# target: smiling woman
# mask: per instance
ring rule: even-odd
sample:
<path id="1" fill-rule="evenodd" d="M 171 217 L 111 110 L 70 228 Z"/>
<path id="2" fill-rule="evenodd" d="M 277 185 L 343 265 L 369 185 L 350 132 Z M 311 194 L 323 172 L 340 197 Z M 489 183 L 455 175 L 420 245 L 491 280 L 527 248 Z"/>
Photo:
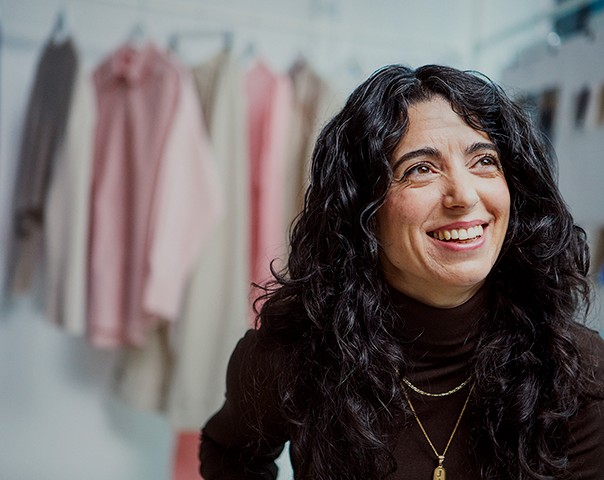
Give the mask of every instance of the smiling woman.
<path id="1" fill-rule="evenodd" d="M 384 204 L 377 213 L 377 236 L 381 243 L 380 261 L 386 280 L 396 289 L 429 305 L 448 308 L 460 305 L 473 296 L 482 285 L 498 257 L 508 226 L 510 202 L 509 192 L 496 147 L 485 133 L 474 129 L 453 111 L 448 101 L 439 95 L 432 99 L 418 103 L 409 108 L 409 125 L 406 133 L 394 153 L 393 172 L 395 180 L 392 184 Z"/>
<path id="2" fill-rule="evenodd" d="M 434 65 L 413 69 L 395 65 L 379 70 L 353 92 L 342 111 L 324 128 L 317 142 L 304 209 L 293 228 L 288 266 L 267 288 L 256 330 L 249 331 L 233 352 L 228 373 L 225 405 L 204 425 L 200 451 L 201 471 L 205 480 L 276 478 L 275 459 L 288 439 L 296 479 L 394 479 L 514 480 L 570 478 L 600 480 L 604 465 L 604 341 L 579 323 L 582 311 L 589 305 L 588 254 L 584 232 L 575 225 L 556 185 L 550 151 L 543 146 L 528 117 L 497 86 L 477 74 Z"/>

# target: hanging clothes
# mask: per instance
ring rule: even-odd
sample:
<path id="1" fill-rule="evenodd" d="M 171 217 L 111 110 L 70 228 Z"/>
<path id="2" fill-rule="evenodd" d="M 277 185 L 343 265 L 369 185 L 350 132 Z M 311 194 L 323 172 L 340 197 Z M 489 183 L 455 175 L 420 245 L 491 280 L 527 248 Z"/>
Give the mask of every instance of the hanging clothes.
<path id="1" fill-rule="evenodd" d="M 199 473 L 199 463 L 198 456 L 200 436 L 198 427 L 198 431 L 182 432 L 176 436 L 174 444 L 172 468 L 170 480 L 196 480 L 200 478 Z"/>
<path id="2" fill-rule="evenodd" d="M 251 232 L 250 245 L 250 266 L 252 282 L 262 285 L 272 278 L 270 266 L 272 260 L 276 259 L 275 268 L 280 269 L 283 265 L 283 258 L 286 252 L 285 233 L 287 229 L 284 211 L 286 162 L 290 116 L 292 108 L 292 87 L 290 78 L 286 75 L 273 73 L 262 59 L 258 59 L 246 74 L 246 95 L 248 102 L 248 133 L 250 164 L 250 182 L 251 186 L 250 209 Z M 256 291 L 252 293 L 252 300 L 262 292 Z"/>
<path id="3" fill-rule="evenodd" d="M 301 57 L 294 62 L 288 73 L 292 81 L 293 89 L 293 105 L 288 135 L 289 140 L 285 190 L 286 194 L 285 202 L 286 222 L 288 226 L 302 210 L 305 192 L 308 186 L 308 181 L 313 148 L 320 130 L 327 121 L 339 110 L 341 102 L 337 99 L 329 84 L 317 73 L 305 58 Z"/>
<path id="4" fill-rule="evenodd" d="M 184 303 L 182 313 L 169 339 L 166 331 L 155 331 L 144 348 L 129 348 L 118 366 L 116 389 L 119 396 L 137 409 L 152 409 L 165 411 L 172 426 L 177 430 L 198 430 L 199 423 L 219 407 L 223 400 L 223 379 L 230 353 L 247 326 L 249 283 L 248 254 L 248 185 L 246 111 L 242 73 L 230 51 L 226 50 L 192 70 L 199 96 L 194 102 L 200 106 L 207 124 L 219 174 L 218 185 L 230 193 L 225 199 L 225 214 L 211 233 L 197 264 Z"/>
<path id="5" fill-rule="evenodd" d="M 167 393 L 171 387 L 173 366 L 176 356 L 174 345 L 173 332 L 180 320 L 175 325 L 161 324 L 148 332 L 145 345 L 125 348 L 116 370 L 115 388 L 117 395 L 132 406 L 142 410 L 166 411 Z M 206 199 L 195 201 L 192 205 L 196 207 L 195 218 L 191 219 L 192 223 L 201 223 L 209 227 L 203 233 L 203 249 L 199 252 L 204 255 L 213 238 L 216 225 L 220 225 L 224 218 L 224 203 L 222 186 L 216 164 L 211 162 L 212 169 L 201 173 L 205 181 L 190 191 L 200 193 Z M 172 142 L 182 147 L 187 145 L 191 147 L 208 143 L 207 134 L 192 74 L 179 64 L 181 75 L 181 89 L 180 112 L 178 124 L 181 135 L 178 142 Z M 191 265 L 191 278 L 199 259 L 197 255 Z M 209 208 L 209 213 L 214 212 L 209 219 L 204 211 Z M 180 171 L 184 175 L 188 174 L 186 169 Z M 177 151 L 171 153 L 178 158 Z M 212 209 L 213 204 L 219 207 Z M 186 287 L 182 294 L 186 295 Z M 182 311 L 183 295 L 180 312 Z"/>
<path id="6" fill-rule="evenodd" d="M 210 149 L 199 110 L 196 105 L 189 75 L 165 53 L 149 43 L 138 49 L 126 44 L 102 63 L 94 73 L 97 95 L 98 115 L 92 189 L 90 240 L 88 329 L 90 341 L 100 347 L 143 346 L 148 333 L 164 321 L 173 321 L 177 318 L 186 284 L 203 242 L 221 213 L 222 205 Z"/>
<path id="7" fill-rule="evenodd" d="M 287 138 L 287 155 L 282 159 L 285 163 L 284 188 L 285 226 L 291 222 L 301 207 L 306 186 L 312 148 L 319 130 L 323 124 L 335 111 L 338 104 L 329 86 L 312 68 L 306 61 L 299 61 L 288 71 L 293 87 L 293 101 Z M 219 339 L 220 347 L 236 343 L 238 339 L 234 337 L 224 342 L 220 331 L 216 331 L 214 340 L 209 337 L 199 344 L 203 335 L 186 335 L 182 338 L 190 338 L 190 351 L 200 359 L 196 362 L 190 362 L 191 370 L 188 381 L 183 383 L 183 387 L 194 388 L 196 384 L 203 387 L 195 378 L 195 367 L 204 369 L 213 383 L 208 382 L 206 390 L 200 388 L 197 396 L 190 396 L 204 401 L 209 397 L 224 399 L 224 374 L 228 360 L 228 350 L 222 350 L 219 364 L 206 353 L 202 359 L 200 353 L 207 350 L 212 353 L 217 349 L 210 346 Z M 199 418 L 207 419 L 217 409 L 215 401 L 212 406 L 208 401 L 199 404 L 211 406 L 190 417 L 194 423 L 174 423 L 182 428 L 189 428 L 191 431 L 182 431 L 177 437 L 174 449 L 172 480 L 189 480 L 198 469 L 198 459 L 196 454 L 199 444 Z M 197 314 L 190 319 L 203 317 L 201 301 Z M 178 398 L 179 388 L 170 390 L 172 397 Z M 287 228 L 282 231 L 284 243 Z M 201 334 L 202 322 L 197 321 Z M 186 351 L 186 344 L 185 349 L 181 349 L 179 357 Z M 212 78 L 211 71 L 207 77 Z M 176 404 L 183 405 L 184 401 Z M 223 372 L 223 376 L 216 373 Z"/>
<path id="8" fill-rule="evenodd" d="M 232 193 L 229 199 L 226 220 L 215 233 L 212 243 L 199 265 L 189 293 L 178 337 L 178 360 L 174 374 L 174 381 L 169 393 L 168 416 L 172 425 L 179 431 L 193 430 L 197 438 L 199 419 L 209 417 L 223 401 L 224 391 L 223 379 L 216 372 L 226 372 L 230 351 L 238 341 L 237 337 L 248 328 L 247 316 L 249 297 L 249 255 L 248 232 L 249 181 L 247 139 L 247 112 L 244 91 L 243 75 L 231 51 L 226 50 L 193 70 L 202 106 L 210 126 L 210 134 L 221 169 L 223 185 L 229 185 Z M 180 455 L 181 449 L 191 447 L 191 442 L 182 441 L 188 434 L 180 434 L 177 440 L 173 479 L 182 478 L 184 472 L 198 470 L 190 470 L 191 462 L 196 463 L 195 456 Z"/>
<path id="9" fill-rule="evenodd" d="M 77 335 L 84 335 L 86 326 L 86 305 L 87 283 L 86 273 L 88 240 L 89 202 L 96 113 L 96 107 L 92 79 L 78 66 L 64 139 L 60 146 L 48 188 L 48 198 L 44 209 L 45 227 L 44 251 L 46 308 L 49 319 L 69 333 Z"/>
<path id="10" fill-rule="evenodd" d="M 223 381 L 215 372 L 225 372 L 231 352 L 241 335 L 247 328 L 247 314 L 249 302 L 249 245 L 248 241 L 249 223 L 249 179 L 247 141 L 247 107 L 244 91 L 243 74 L 231 50 L 224 51 L 193 70 L 201 106 L 208 123 L 210 135 L 220 173 L 220 184 L 230 192 L 226 202 L 226 214 L 219 227 L 215 229 L 201 258 L 189 290 L 175 337 L 178 355 L 168 401 L 168 419 L 177 430 L 198 429 L 199 419 L 208 417 L 223 401 Z"/>
<path id="11" fill-rule="evenodd" d="M 14 293 L 27 292 L 31 285 L 34 273 L 42 258 L 44 213 L 49 183 L 56 157 L 64 136 L 71 102 L 74 82 L 79 61 L 77 52 L 72 39 L 68 38 L 62 42 L 48 41 L 43 50 L 37 68 L 24 126 L 15 187 L 14 206 L 14 234 L 8 257 L 8 289 Z"/>

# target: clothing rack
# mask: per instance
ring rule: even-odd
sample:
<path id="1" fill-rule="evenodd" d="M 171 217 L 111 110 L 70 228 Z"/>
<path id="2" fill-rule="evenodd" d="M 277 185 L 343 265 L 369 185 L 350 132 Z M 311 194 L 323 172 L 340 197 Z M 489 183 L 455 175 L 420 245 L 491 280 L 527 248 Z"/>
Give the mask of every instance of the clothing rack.
<path id="1" fill-rule="evenodd" d="M 210 21 L 214 24 L 228 26 L 229 31 L 248 30 L 270 31 L 277 34 L 294 35 L 310 39 L 324 39 L 328 42 L 344 43 L 359 42 L 396 46 L 403 42 L 410 51 L 416 46 L 421 47 L 423 40 L 416 38 L 405 38 L 403 34 L 390 32 L 370 27 L 351 27 L 339 21 L 340 12 L 338 8 L 323 9 L 320 2 L 315 2 L 311 12 L 312 22 L 307 18 L 294 18 L 262 11 L 256 12 L 243 11 L 222 6 L 211 5 L 193 0 L 68 0 L 64 4 L 69 8 L 84 4 L 99 5 L 117 9 L 137 12 L 141 20 L 146 14 L 162 14 L 204 21 Z M 570 0 L 564 3 L 484 38 L 477 38 L 473 43 L 472 49 L 475 59 L 479 59 L 481 55 L 485 55 L 490 48 L 502 43 L 544 21 L 553 20 L 593 4 L 598 0 Z M 4 27 L 4 42 L 6 46 L 21 48 L 38 48 L 45 35 L 41 37 L 33 33 L 26 35 L 12 31 Z M 170 38 L 175 45 L 180 39 L 212 35 L 216 33 L 193 32 L 173 33 Z M 226 32 L 223 27 L 220 34 L 224 37 L 225 45 L 230 46 L 234 36 Z M 443 39 L 441 45 L 434 45 L 435 49 L 441 48 L 445 52 L 450 50 L 450 44 Z M 84 46 L 84 50 L 95 55 L 102 54 L 99 48 Z M 475 11 L 480 11 L 482 0 L 475 0 Z M 46 0 L 34 0 L 41 3 L 46 3 Z"/>
<path id="2" fill-rule="evenodd" d="M 310 23 L 305 20 L 294 20 L 288 17 L 261 12 L 253 14 L 247 12 L 243 13 L 238 10 L 202 4 L 189 0 L 70 0 L 74 3 L 88 3 L 134 9 L 144 12 L 164 13 L 189 17 L 210 18 L 247 27 L 251 26 L 262 29 L 279 30 L 314 36 L 318 34 L 335 35 L 341 38 L 351 34 L 357 38 L 372 39 L 379 41 L 401 41 L 400 37 L 389 34 L 379 29 L 367 28 L 357 28 L 353 30 L 343 25 L 337 23 L 339 13 L 337 8 L 324 8 L 318 2 L 314 6 L 314 16 L 324 21 Z M 598 0 L 569 0 L 542 13 L 536 14 L 529 18 L 484 39 L 477 40 L 474 47 L 477 52 L 500 43 L 522 32 L 530 29 L 542 21 L 555 20 L 566 15 L 595 4 Z M 475 4 L 480 4 L 484 0 L 475 0 Z"/>
<path id="3" fill-rule="evenodd" d="M 340 22 L 338 8 L 323 8 L 319 3 L 309 13 L 313 20 L 309 22 L 308 18 L 295 18 L 265 11 L 251 12 L 247 11 L 243 12 L 237 9 L 212 5 L 194 0 L 71 0 L 67 3 L 73 7 L 79 4 L 99 5 L 138 12 L 141 17 L 147 14 L 161 14 L 205 21 L 210 20 L 214 23 L 226 25 L 233 30 L 244 29 L 264 32 L 269 31 L 290 36 L 295 35 L 310 39 L 314 42 L 317 38 L 333 39 L 346 43 L 353 41 L 386 45 L 399 45 L 403 41 L 410 49 L 423 46 L 423 40 L 409 37 L 405 39 L 400 32 L 393 33 L 377 28 L 350 26 Z M 443 39 L 438 47 L 447 51 L 450 47 L 450 42 Z M 44 4 L 46 0 L 35 0 Z"/>
<path id="4" fill-rule="evenodd" d="M 179 44 L 182 39 L 196 39 L 216 37 L 222 37 L 223 45 L 225 49 L 229 49 L 233 46 L 234 34 L 231 30 L 195 30 L 193 31 L 184 31 L 171 34 L 168 39 L 168 46 L 170 50 L 177 51 Z"/>

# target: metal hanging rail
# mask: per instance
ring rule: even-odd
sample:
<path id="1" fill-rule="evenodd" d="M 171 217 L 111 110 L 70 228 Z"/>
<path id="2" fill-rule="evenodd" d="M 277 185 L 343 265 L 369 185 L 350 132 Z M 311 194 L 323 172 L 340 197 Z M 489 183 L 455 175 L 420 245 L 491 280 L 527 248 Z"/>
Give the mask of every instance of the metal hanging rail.
<path id="1" fill-rule="evenodd" d="M 243 11 L 239 9 L 210 5 L 206 2 L 191 0 L 68 0 L 61 3 L 70 6 L 81 4 L 99 5 L 119 9 L 127 9 L 140 12 L 140 14 L 162 14 L 190 19 L 197 19 L 215 24 L 217 29 L 221 28 L 236 31 L 240 29 L 268 31 L 279 34 L 304 36 L 310 39 L 322 38 L 347 43 L 354 41 L 369 44 L 390 45 L 394 46 L 403 44 L 410 49 L 422 48 L 426 42 L 420 38 L 405 37 L 404 30 L 397 32 L 363 26 L 350 26 L 339 21 L 337 8 L 318 10 L 312 19 L 302 16 L 297 18 L 258 10 Z M 435 49 L 450 50 L 450 42 L 445 39 L 433 41 Z M 46 0 L 35 0 L 44 4 Z M 334 0 L 335 4 L 342 0 Z"/>

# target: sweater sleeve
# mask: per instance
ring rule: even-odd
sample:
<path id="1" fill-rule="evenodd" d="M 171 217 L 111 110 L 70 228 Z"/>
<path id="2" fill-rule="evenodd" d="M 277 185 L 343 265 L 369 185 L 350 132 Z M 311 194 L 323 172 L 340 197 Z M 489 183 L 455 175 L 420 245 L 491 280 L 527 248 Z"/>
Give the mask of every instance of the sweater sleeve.
<path id="1" fill-rule="evenodd" d="M 603 478 L 604 473 L 604 388 L 604 342 L 596 332 L 581 327 L 578 335 L 582 356 L 586 364 L 593 368 L 593 374 L 596 385 L 599 385 L 592 398 L 588 400 L 576 416 L 570 421 L 571 438 L 570 436 L 571 446 L 569 453 L 569 465 L 573 480 L 599 480 Z"/>
<path id="2" fill-rule="evenodd" d="M 285 366 L 275 356 L 275 352 L 267 351 L 258 344 L 257 331 L 250 329 L 239 342 L 230 359 L 227 374 L 226 398 L 222 407 L 207 423 L 202 430 L 199 454 L 200 472 L 205 480 L 229 480 L 276 479 L 278 470 L 275 462 L 288 438 L 286 423 L 280 412 L 275 371 L 280 366 Z"/>

